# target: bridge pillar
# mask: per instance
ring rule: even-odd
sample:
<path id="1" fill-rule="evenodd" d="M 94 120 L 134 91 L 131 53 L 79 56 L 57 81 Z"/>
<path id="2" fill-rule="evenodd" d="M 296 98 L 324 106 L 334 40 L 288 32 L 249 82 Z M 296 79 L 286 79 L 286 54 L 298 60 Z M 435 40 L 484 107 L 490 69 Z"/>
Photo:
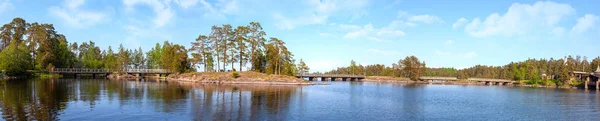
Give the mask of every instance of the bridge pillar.
<path id="1" fill-rule="evenodd" d="M 586 79 L 585 83 L 584 84 L 584 89 L 586 89 L 587 91 L 588 87 L 588 86 L 590 78 L 589 75 Z"/>
<path id="2" fill-rule="evenodd" d="M 347 78 L 342 78 L 342 81 L 347 81 Z"/>
<path id="3" fill-rule="evenodd" d="M 321 77 L 321 81 L 328 81 L 326 79 L 328 78 L 324 77 Z"/>
<path id="4" fill-rule="evenodd" d="M 314 77 L 308 77 L 308 81 L 313 81 Z"/>
<path id="5" fill-rule="evenodd" d="M 599 90 L 600 90 L 600 89 L 598 89 L 598 82 L 600 79 L 596 79 L 596 90 Z"/>
<path id="6" fill-rule="evenodd" d="M 330 81 L 335 81 L 337 79 L 334 77 L 329 78 L 332 80 Z"/>
<path id="7" fill-rule="evenodd" d="M 95 79 L 96 75 L 97 74 L 92 74 L 92 79 Z"/>
<path id="8" fill-rule="evenodd" d="M 355 81 L 355 78 L 350 78 L 350 81 Z"/>

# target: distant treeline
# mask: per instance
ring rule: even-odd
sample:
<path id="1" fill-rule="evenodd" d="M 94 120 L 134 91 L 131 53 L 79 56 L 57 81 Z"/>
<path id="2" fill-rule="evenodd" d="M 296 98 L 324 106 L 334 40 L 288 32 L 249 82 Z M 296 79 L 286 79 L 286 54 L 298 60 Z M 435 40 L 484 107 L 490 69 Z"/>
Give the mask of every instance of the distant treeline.
<path id="1" fill-rule="evenodd" d="M 571 71 L 578 71 L 593 72 L 600 64 L 600 57 L 597 57 L 590 61 L 589 61 L 587 57 L 577 56 L 567 56 L 563 58 L 557 59 L 552 58 L 548 59 L 530 59 L 519 62 L 512 62 L 503 66 L 492 66 L 478 65 L 468 68 L 463 69 L 447 68 L 429 68 L 425 67 L 425 62 L 417 63 L 420 62 L 415 56 L 410 56 L 400 60 L 398 63 L 394 63 L 390 66 L 386 66 L 382 64 L 376 64 L 363 66 L 352 61 L 350 67 L 341 67 L 326 73 L 345 74 L 359 74 L 369 76 L 383 76 L 406 77 L 415 80 L 422 76 L 456 77 L 460 79 L 475 78 L 485 78 L 506 79 L 522 81 L 532 84 L 543 84 L 547 85 L 551 84 L 560 85 L 570 85 L 582 83 L 580 79 L 570 77 L 575 76 L 568 73 Z"/>
<path id="2" fill-rule="evenodd" d="M 3 25 L 0 29 L 0 69 L 10 76 L 29 75 L 30 70 L 37 70 L 42 71 L 57 68 L 86 68 L 119 70 L 131 68 L 142 69 L 166 69 L 176 72 L 192 72 L 199 68 L 205 71 L 213 72 L 218 70 L 224 72 L 227 65 L 232 70 L 236 70 L 234 66 L 237 62 L 239 71 L 244 67 L 250 67 L 251 70 L 264 73 L 292 75 L 308 69 L 302 61 L 297 68 L 292 53 L 288 50 L 282 40 L 271 37 L 267 42 L 265 38 L 266 34 L 258 22 L 252 22 L 246 26 L 239 26 L 235 28 L 228 24 L 221 26 L 213 26 L 210 35 L 199 35 L 195 41 L 191 42 L 192 47 L 188 49 L 184 46 L 166 41 L 162 44 L 158 43 L 149 51 L 145 53 L 141 48 L 132 50 L 124 48 L 122 43 L 116 51 L 109 46 L 107 50 L 102 50 L 92 41 L 80 43 L 69 43 L 64 35 L 57 32 L 51 24 L 29 23 L 21 18 L 14 18 L 11 22 Z"/>

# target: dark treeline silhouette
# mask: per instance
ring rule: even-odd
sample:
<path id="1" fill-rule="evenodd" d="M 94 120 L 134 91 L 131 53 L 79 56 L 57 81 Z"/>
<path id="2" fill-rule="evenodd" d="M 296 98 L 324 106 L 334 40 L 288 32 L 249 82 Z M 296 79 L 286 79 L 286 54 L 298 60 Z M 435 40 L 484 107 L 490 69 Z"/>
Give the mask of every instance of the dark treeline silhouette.
<path id="1" fill-rule="evenodd" d="M 145 54 L 142 48 L 132 49 L 124 48 L 122 44 L 115 51 L 109 46 L 107 50 L 101 50 L 93 41 L 78 43 L 69 43 L 65 36 L 56 31 L 52 24 L 29 23 L 21 18 L 14 18 L 11 22 L 3 25 L 0 30 L 0 70 L 10 76 L 17 76 L 30 75 L 29 70 L 43 71 L 58 68 L 76 68 L 109 69 L 118 72 L 124 69 L 165 69 L 179 73 L 196 71 L 196 67 L 208 72 L 225 71 L 225 66 L 230 66 L 232 70 L 236 71 L 234 63 L 239 63 L 239 71 L 249 63 L 251 70 L 264 73 L 291 75 L 296 74 L 301 66 L 297 68 L 291 52 L 287 49 L 284 41 L 277 38 L 264 39 L 266 35 L 259 22 L 252 22 L 246 26 L 239 26 L 235 28 L 228 24 L 221 26 L 213 26 L 210 35 L 201 35 L 192 43 L 192 48 L 187 49 L 185 46 L 165 41 L 162 45 L 159 43 Z"/>
<path id="2" fill-rule="evenodd" d="M 590 61 L 589 61 L 587 57 L 577 56 L 567 56 L 563 58 L 557 59 L 552 58 L 548 59 L 530 59 L 518 62 L 514 62 L 501 66 L 494 66 L 478 65 L 468 68 L 461 69 L 449 68 L 429 68 L 425 67 L 425 62 L 420 62 L 415 56 L 410 56 L 396 63 L 394 63 L 390 66 L 386 66 L 382 64 L 376 64 L 363 66 L 352 61 L 350 67 L 341 67 L 325 73 L 338 74 L 356 74 L 370 76 L 383 76 L 404 77 L 416 80 L 421 76 L 456 77 L 460 79 L 475 78 L 483 78 L 506 79 L 520 81 L 530 84 L 551 85 L 576 85 L 581 84 L 583 80 L 572 77 L 575 76 L 568 73 L 572 71 L 579 71 L 590 72 L 595 71 L 600 64 L 600 57 L 597 57 Z"/>

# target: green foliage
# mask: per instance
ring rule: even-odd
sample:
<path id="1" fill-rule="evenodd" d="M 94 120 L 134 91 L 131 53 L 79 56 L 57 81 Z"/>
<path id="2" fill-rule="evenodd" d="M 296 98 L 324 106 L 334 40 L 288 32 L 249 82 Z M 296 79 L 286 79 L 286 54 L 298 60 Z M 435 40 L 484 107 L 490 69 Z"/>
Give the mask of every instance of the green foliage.
<path id="1" fill-rule="evenodd" d="M 279 39 L 275 38 L 270 38 L 269 44 L 265 44 L 266 52 L 266 58 L 267 62 L 265 70 L 266 73 L 271 74 L 289 75 L 293 75 L 296 74 L 296 67 L 294 63 L 293 56 L 287 49 L 285 46 L 285 42 Z"/>
<path id="2" fill-rule="evenodd" d="M 104 64 L 105 62 L 104 67 L 106 69 L 115 70 L 119 69 L 119 64 L 117 60 L 117 55 L 113 52 L 112 47 L 109 46 L 108 48 L 108 52 L 106 54 L 104 58 Z"/>
<path id="3" fill-rule="evenodd" d="M 81 61 L 83 64 L 85 68 L 98 69 L 103 68 L 104 66 L 104 62 L 102 56 L 101 51 L 99 47 L 96 47 L 94 42 L 90 41 L 90 44 L 86 46 L 87 50 L 88 51 L 83 52 L 83 57 L 82 55 Z"/>
<path id="4" fill-rule="evenodd" d="M 157 43 L 154 48 L 153 48 L 149 51 L 146 53 L 147 63 L 148 68 L 155 69 L 161 68 L 162 60 L 162 50 L 163 52 L 162 46 L 158 43 Z"/>
<path id="5" fill-rule="evenodd" d="M 116 60 L 117 66 L 118 68 L 116 69 L 120 70 L 124 69 L 128 69 L 129 64 L 131 60 L 130 55 L 131 55 L 130 51 L 124 48 L 122 44 L 120 44 L 119 49 L 119 51 L 116 56 L 117 58 L 117 62 Z"/>
<path id="6" fill-rule="evenodd" d="M 23 43 L 19 43 L 16 41 L 12 41 L 8 46 L 8 47 L 0 52 L 0 70 L 2 70 L 9 76 L 23 76 L 28 75 L 28 74 L 27 70 L 29 70 L 33 69 L 33 64 L 32 66 L 33 61 L 28 47 Z"/>
<path id="7" fill-rule="evenodd" d="M 299 73 L 309 73 L 310 69 L 303 60 L 304 59 L 300 59 L 300 61 L 298 65 L 297 64 L 297 69 Z"/>
<path id="8" fill-rule="evenodd" d="M 165 41 L 162 48 L 161 65 L 162 68 L 165 69 L 175 72 L 185 72 L 191 69 L 191 65 L 188 61 L 188 56 L 187 51 L 184 46 L 176 44 L 169 43 L 168 41 Z"/>

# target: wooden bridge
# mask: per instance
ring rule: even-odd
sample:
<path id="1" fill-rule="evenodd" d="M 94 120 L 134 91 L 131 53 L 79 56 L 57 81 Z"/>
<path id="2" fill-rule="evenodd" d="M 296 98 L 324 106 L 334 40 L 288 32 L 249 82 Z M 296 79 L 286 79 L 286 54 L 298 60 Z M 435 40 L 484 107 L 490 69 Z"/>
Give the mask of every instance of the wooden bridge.
<path id="1" fill-rule="evenodd" d="M 514 84 L 515 82 L 516 81 L 501 79 L 497 79 L 481 78 L 471 78 L 467 79 L 470 81 L 474 81 L 483 83 L 487 85 L 503 85 Z"/>
<path id="2" fill-rule="evenodd" d="M 59 74 L 63 75 L 67 74 L 74 75 L 76 78 L 78 75 L 85 74 L 89 74 L 93 76 L 91 77 L 96 77 L 96 75 L 102 75 L 107 76 L 111 74 L 119 72 L 127 74 L 130 74 L 139 77 L 143 77 L 147 75 L 156 75 L 160 76 L 162 74 L 167 74 L 165 75 L 171 74 L 171 72 L 167 70 L 163 69 L 125 69 L 119 70 L 101 69 L 97 69 L 77 68 L 55 68 L 48 71 L 48 72 L 52 74 Z"/>
<path id="3" fill-rule="evenodd" d="M 430 77 L 424 76 L 426 77 L 419 77 L 419 80 L 424 81 L 455 81 L 459 80 L 458 78 L 454 77 Z"/>
<path id="4" fill-rule="evenodd" d="M 353 75 L 335 74 L 300 74 L 295 76 L 298 78 L 308 78 L 308 81 L 314 81 L 314 79 L 319 79 L 319 77 L 321 81 L 334 81 L 338 80 L 345 81 L 349 80 L 352 81 L 359 81 L 366 78 L 362 75 Z"/>
<path id="5" fill-rule="evenodd" d="M 479 82 L 488 85 L 501 85 L 514 84 L 514 81 L 502 79 L 498 79 L 480 78 L 469 78 L 466 80 L 470 81 Z M 420 77 L 419 80 L 424 81 L 430 81 L 428 82 L 437 81 L 441 81 L 446 82 L 451 81 L 455 81 L 460 80 L 456 77 Z"/>
<path id="6" fill-rule="evenodd" d="M 598 66 L 596 70 L 594 72 L 590 72 L 574 71 L 570 71 L 569 73 L 573 75 L 575 76 L 573 77 L 578 77 L 582 79 L 585 79 L 584 86 L 585 89 L 588 89 L 589 84 L 590 85 L 594 86 L 595 84 L 595 89 L 598 90 L 600 90 L 600 66 Z"/>

